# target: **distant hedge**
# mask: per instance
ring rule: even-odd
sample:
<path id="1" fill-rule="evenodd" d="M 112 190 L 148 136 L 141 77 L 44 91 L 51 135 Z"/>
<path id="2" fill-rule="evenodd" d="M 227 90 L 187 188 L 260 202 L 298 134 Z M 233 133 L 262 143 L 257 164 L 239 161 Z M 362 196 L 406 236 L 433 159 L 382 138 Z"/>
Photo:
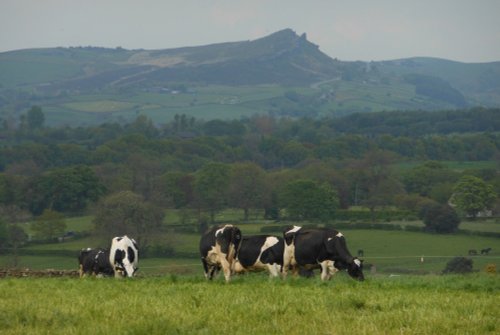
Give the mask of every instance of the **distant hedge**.
<path id="1" fill-rule="evenodd" d="M 417 219 L 416 214 L 410 211 L 400 210 L 377 210 L 373 213 L 375 221 L 384 221 L 386 222 L 404 220 L 413 220 Z M 337 210 L 335 213 L 335 219 L 345 221 L 368 221 L 372 220 L 372 212 L 365 210 Z"/>

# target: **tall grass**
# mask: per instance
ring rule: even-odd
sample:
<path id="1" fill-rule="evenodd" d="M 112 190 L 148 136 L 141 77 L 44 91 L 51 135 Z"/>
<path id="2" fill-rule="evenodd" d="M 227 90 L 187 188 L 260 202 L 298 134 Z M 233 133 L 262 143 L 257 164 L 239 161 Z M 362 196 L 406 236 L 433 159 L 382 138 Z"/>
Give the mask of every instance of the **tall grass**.
<path id="1" fill-rule="evenodd" d="M 498 323 L 500 290 L 498 277 L 483 275 L 466 276 L 386 277 L 373 278 L 361 283 L 341 275 L 326 283 L 313 279 L 270 280 L 265 276 L 254 275 L 239 277 L 227 285 L 220 279 L 209 283 L 200 277 L 174 276 L 151 278 L 137 278 L 132 280 L 47 278 L 43 279 L 0 279 L 0 333 L 6 334 L 282 334 L 495 334 L 500 330 Z"/>

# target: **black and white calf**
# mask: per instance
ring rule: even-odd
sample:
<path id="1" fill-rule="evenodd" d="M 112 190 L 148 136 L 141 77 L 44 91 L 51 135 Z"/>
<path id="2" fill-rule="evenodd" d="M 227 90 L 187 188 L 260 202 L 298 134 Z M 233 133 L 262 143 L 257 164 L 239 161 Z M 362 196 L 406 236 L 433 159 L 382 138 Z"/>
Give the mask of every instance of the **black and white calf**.
<path id="1" fill-rule="evenodd" d="M 206 278 L 211 280 L 216 273 L 222 268 L 224 273 L 225 280 L 229 281 L 231 276 L 232 268 L 232 264 L 235 260 L 236 252 L 239 246 L 242 237 L 240 229 L 230 224 L 219 227 L 214 227 L 203 235 L 200 240 L 199 248 L 205 275 Z"/>
<path id="2" fill-rule="evenodd" d="M 271 277 L 277 277 L 281 271 L 283 263 L 284 242 L 282 238 L 271 236 L 258 235 L 254 236 L 246 236 L 242 238 L 239 249 L 237 250 L 236 259 L 233 265 L 233 272 L 238 273 L 248 271 L 268 270 Z"/>
<path id="3" fill-rule="evenodd" d="M 101 249 L 95 249 L 87 248 L 81 250 L 78 257 L 79 265 L 79 274 L 82 278 L 85 274 L 89 274 L 97 276 L 99 275 L 108 276 L 112 276 L 114 272 L 112 266 L 109 261 L 109 250 Z"/>
<path id="4" fill-rule="evenodd" d="M 133 277 L 135 273 L 138 269 L 138 249 L 137 244 L 135 240 L 125 235 L 121 237 L 114 237 L 112 240 L 110 252 L 109 257 L 109 261 L 112 265 L 114 270 L 115 277 Z"/>
<path id="5" fill-rule="evenodd" d="M 312 269 L 321 267 L 321 280 L 329 280 L 333 274 L 340 270 L 346 270 L 350 276 L 361 281 L 365 279 L 362 270 L 362 263 L 358 258 L 351 255 L 346 245 L 344 236 L 339 232 L 333 229 L 324 228 L 306 229 L 298 226 L 294 226 L 285 229 L 284 234 L 285 245 L 284 249 L 283 270 L 283 275 L 286 276 L 288 269 L 292 268 L 295 274 L 301 268 Z"/>

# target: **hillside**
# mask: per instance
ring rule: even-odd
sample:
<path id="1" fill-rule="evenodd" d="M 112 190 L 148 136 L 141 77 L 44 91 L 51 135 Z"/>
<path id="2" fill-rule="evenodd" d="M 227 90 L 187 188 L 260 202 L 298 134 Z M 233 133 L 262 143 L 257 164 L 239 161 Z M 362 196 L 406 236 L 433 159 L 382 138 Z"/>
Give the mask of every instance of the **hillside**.
<path id="1" fill-rule="evenodd" d="M 206 119 L 217 118 L 237 118 L 258 113 L 265 114 L 295 116 L 336 116 L 360 112 L 391 110 L 426 110 L 453 109 L 475 106 L 500 107 L 500 62 L 477 64 L 468 64 L 433 58 L 414 58 L 377 62 L 350 62 L 333 59 L 320 51 L 319 47 L 307 40 L 306 34 L 298 35 L 291 29 L 286 29 L 256 40 L 224 43 L 162 50 L 133 50 L 87 47 L 32 49 L 0 53 L 0 118 L 15 118 L 32 105 L 41 105 L 50 124 L 84 124 L 133 118 L 138 114 L 144 114 L 159 123 L 171 120 L 175 114 L 184 114 Z"/>

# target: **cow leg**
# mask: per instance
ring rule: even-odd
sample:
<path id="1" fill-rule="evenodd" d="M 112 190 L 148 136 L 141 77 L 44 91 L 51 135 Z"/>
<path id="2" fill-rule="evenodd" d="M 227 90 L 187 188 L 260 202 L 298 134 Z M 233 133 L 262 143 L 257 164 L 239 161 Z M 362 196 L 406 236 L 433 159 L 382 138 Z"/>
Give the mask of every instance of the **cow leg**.
<path id="1" fill-rule="evenodd" d="M 230 281 L 231 273 L 231 266 L 230 264 L 225 257 L 221 257 L 221 263 L 224 274 L 224 275 L 226 282 L 228 282 Z"/>
<path id="2" fill-rule="evenodd" d="M 209 268 L 208 275 L 207 279 L 212 280 L 215 275 L 216 275 L 218 271 L 218 267 L 215 265 L 210 265 Z"/>
<path id="3" fill-rule="evenodd" d="M 266 266 L 269 272 L 271 278 L 272 277 L 278 277 L 279 275 L 279 271 L 278 269 L 279 265 L 275 263 L 273 264 L 266 264 Z"/>
<path id="4" fill-rule="evenodd" d="M 293 251 L 293 246 L 285 246 L 283 258 L 282 277 L 285 278 L 287 277 L 288 271 L 291 264 L 294 250 Z"/>
<path id="5" fill-rule="evenodd" d="M 204 270 L 204 274 L 206 279 L 211 279 L 211 277 L 213 274 L 213 269 L 209 269 L 208 263 L 206 262 L 205 258 L 201 258 L 201 260 Z M 212 272 L 210 275 L 209 271 L 212 270 Z"/>
<path id="6" fill-rule="evenodd" d="M 79 266 L 79 277 L 82 278 L 84 274 L 83 269 L 83 267 L 81 263 Z"/>
<path id="7" fill-rule="evenodd" d="M 334 261 L 329 261 L 328 264 L 329 279 L 339 271 L 338 269 L 334 267 Z"/>
<path id="8" fill-rule="evenodd" d="M 321 280 L 324 281 L 328 280 L 329 278 L 328 269 L 329 271 L 327 261 L 322 261 L 324 262 L 320 262 L 321 270 Z"/>

